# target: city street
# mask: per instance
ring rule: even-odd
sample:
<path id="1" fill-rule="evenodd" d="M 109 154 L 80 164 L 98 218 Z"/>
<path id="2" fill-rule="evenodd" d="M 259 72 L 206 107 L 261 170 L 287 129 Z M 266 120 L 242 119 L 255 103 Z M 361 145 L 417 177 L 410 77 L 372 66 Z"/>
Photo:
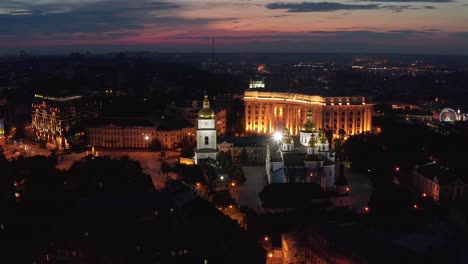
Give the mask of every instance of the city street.
<path id="1" fill-rule="evenodd" d="M 353 210 L 359 213 L 363 211 L 363 208 L 367 206 L 372 192 L 372 185 L 367 176 L 361 173 L 354 172 L 349 168 L 345 164 L 345 169 L 344 173 L 350 187 L 350 195 L 352 198 L 352 204 L 351 206 Z M 340 171 L 337 163 L 336 172 Z"/>
<path id="2" fill-rule="evenodd" d="M 256 211 L 258 211 L 259 201 L 258 194 L 267 183 L 265 175 L 265 167 L 261 166 L 249 167 L 247 166 L 243 168 L 247 180 L 244 184 L 234 189 L 231 189 L 231 193 L 240 206 L 247 206 Z M 367 176 L 353 171 L 345 167 L 345 177 L 347 178 L 350 189 L 350 195 L 352 199 L 351 209 L 359 213 L 362 212 L 363 208 L 367 206 L 372 192 L 372 186 Z M 336 168 L 336 172 L 340 171 L 337 162 Z"/>
<path id="3" fill-rule="evenodd" d="M 247 180 L 243 185 L 239 186 L 234 189 L 231 189 L 231 194 L 236 200 L 240 206 L 247 206 L 254 210 L 258 212 L 259 201 L 258 194 L 263 188 L 267 183 L 264 166 L 244 166 L 243 169 Z"/>

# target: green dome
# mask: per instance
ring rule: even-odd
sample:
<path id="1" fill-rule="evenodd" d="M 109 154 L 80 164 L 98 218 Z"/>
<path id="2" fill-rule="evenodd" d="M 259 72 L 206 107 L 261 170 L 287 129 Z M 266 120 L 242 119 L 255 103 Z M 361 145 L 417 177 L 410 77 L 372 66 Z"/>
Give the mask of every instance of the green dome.
<path id="1" fill-rule="evenodd" d="M 307 121 L 303 126 L 302 128 L 302 132 L 314 132 L 316 130 L 316 126 L 311 122 Z"/>
<path id="2" fill-rule="evenodd" d="M 285 128 L 283 132 L 282 139 L 282 143 L 289 144 L 293 144 L 294 142 L 294 141 L 287 128 Z"/>
<path id="3" fill-rule="evenodd" d="M 307 114 L 307 120 L 305 124 L 303 125 L 301 130 L 302 132 L 311 133 L 315 131 L 316 130 L 316 126 L 315 125 L 312 121 L 312 113 L 311 109 L 308 109 Z"/>
<path id="4" fill-rule="evenodd" d="M 209 108 L 210 104 L 209 101 L 208 96 L 209 95 L 205 94 L 203 102 L 203 107 L 198 113 L 198 118 L 201 119 L 214 119 L 214 112 L 213 110 Z"/>
<path id="5" fill-rule="evenodd" d="M 317 141 L 314 136 L 312 136 L 309 141 L 307 145 L 308 147 L 315 148 L 317 144 Z"/>
<path id="6" fill-rule="evenodd" d="M 328 144 L 328 140 L 324 133 L 322 132 L 320 135 L 319 140 L 321 144 Z"/>

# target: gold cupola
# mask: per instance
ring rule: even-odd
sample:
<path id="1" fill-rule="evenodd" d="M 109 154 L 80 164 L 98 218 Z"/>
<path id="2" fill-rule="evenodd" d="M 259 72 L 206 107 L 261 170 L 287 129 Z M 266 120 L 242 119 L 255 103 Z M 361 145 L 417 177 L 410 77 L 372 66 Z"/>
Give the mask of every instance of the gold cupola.
<path id="1" fill-rule="evenodd" d="M 327 144 L 329 143 L 327 138 L 324 132 L 322 130 L 319 136 L 319 140 L 321 144 Z"/>
<path id="2" fill-rule="evenodd" d="M 210 103 L 208 97 L 208 96 L 205 91 L 205 93 L 203 103 L 203 107 L 198 113 L 198 118 L 201 119 L 214 119 L 214 112 L 211 108 L 210 110 Z"/>
<path id="3" fill-rule="evenodd" d="M 301 130 L 301 132 L 311 133 L 315 131 L 316 129 L 316 127 L 314 123 L 313 125 L 312 118 L 312 110 L 310 109 L 308 109 L 307 114 L 307 120 L 305 124 L 303 126 Z"/>
<path id="4" fill-rule="evenodd" d="M 315 137 L 313 136 L 312 136 L 309 141 L 307 146 L 311 148 L 313 148 L 317 147 L 317 141 Z"/>

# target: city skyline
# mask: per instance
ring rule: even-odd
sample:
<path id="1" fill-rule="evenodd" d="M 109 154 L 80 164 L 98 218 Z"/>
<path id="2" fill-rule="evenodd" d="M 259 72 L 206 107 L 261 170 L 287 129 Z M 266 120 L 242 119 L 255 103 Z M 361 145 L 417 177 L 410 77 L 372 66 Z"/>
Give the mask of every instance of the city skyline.
<path id="1" fill-rule="evenodd" d="M 212 39 L 216 39 L 216 52 L 342 52 L 455 54 L 468 55 L 468 28 L 467 24 L 468 0 L 392 0 L 346 1 L 342 0 L 320 1 L 274 1 L 270 0 L 216 1 L 196 1 L 182 0 L 160 1 L 139 0 L 135 1 L 113 0 L 71 0 L 67 1 L 49 0 L 34 1 L 22 0 L 5 1 L 0 8 L 0 55 L 15 54 L 22 50 L 40 54 L 66 53 L 71 51 L 112 52 L 125 50 L 132 51 L 142 50 L 168 52 L 210 52 Z"/>

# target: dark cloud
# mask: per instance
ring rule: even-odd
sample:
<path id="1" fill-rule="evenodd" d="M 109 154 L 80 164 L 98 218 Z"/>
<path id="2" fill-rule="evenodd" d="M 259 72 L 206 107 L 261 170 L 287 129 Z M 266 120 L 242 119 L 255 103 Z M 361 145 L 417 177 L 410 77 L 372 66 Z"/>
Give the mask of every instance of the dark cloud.
<path id="1" fill-rule="evenodd" d="M 380 31 L 364 30 L 342 30 L 340 31 L 312 31 L 295 34 L 287 34 L 279 32 L 270 32 L 269 34 L 259 35 L 224 35 L 216 36 L 216 39 L 225 40 L 284 40 L 282 41 L 291 40 L 308 40 L 331 39 L 355 39 L 378 40 L 391 40 L 400 39 L 398 40 L 409 39 L 416 37 L 420 38 L 429 37 L 436 33 L 429 30 L 418 31 L 420 30 L 395 30 L 379 32 Z M 199 36 L 187 34 L 179 34 L 172 39 L 186 39 L 205 40 L 209 40 L 213 38 L 213 36 Z"/>
<path id="2" fill-rule="evenodd" d="M 449 35 L 458 39 L 468 40 L 468 31 L 464 32 L 456 32 Z"/>
<path id="3" fill-rule="evenodd" d="M 265 5 L 266 8 L 274 10 L 287 10 L 287 12 L 295 13 L 304 12 L 330 12 L 342 10 L 371 10 L 386 9 L 395 12 L 401 12 L 407 9 L 421 9 L 421 8 L 408 5 L 392 5 L 370 4 L 345 4 L 333 2 L 301 2 L 295 3 L 276 2 Z"/>
<path id="4" fill-rule="evenodd" d="M 201 26 L 222 20 L 231 20 L 235 18 L 216 19 L 194 18 L 185 18 L 179 14 L 183 7 L 169 1 L 133 0 L 104 0 L 99 2 L 94 1 L 58 2 L 45 4 L 25 2 L 8 1 L 2 2 L 2 7 L 12 9 L 10 13 L 0 15 L 0 37 L 10 39 L 15 38 L 22 41 L 30 39 L 67 40 L 81 34 L 84 39 L 91 39 L 93 35 L 98 39 L 115 39 L 137 35 L 134 33 L 143 30 L 157 30 L 157 32 L 175 30 L 195 25 Z"/>
<path id="5" fill-rule="evenodd" d="M 369 10 L 378 9 L 381 7 L 377 4 L 367 4 L 361 5 L 349 4 L 345 4 L 329 2 L 311 2 L 293 3 L 276 2 L 265 5 L 266 8 L 274 10 L 279 10 L 283 9 L 288 11 L 286 12 L 327 12 L 341 10 Z"/>

